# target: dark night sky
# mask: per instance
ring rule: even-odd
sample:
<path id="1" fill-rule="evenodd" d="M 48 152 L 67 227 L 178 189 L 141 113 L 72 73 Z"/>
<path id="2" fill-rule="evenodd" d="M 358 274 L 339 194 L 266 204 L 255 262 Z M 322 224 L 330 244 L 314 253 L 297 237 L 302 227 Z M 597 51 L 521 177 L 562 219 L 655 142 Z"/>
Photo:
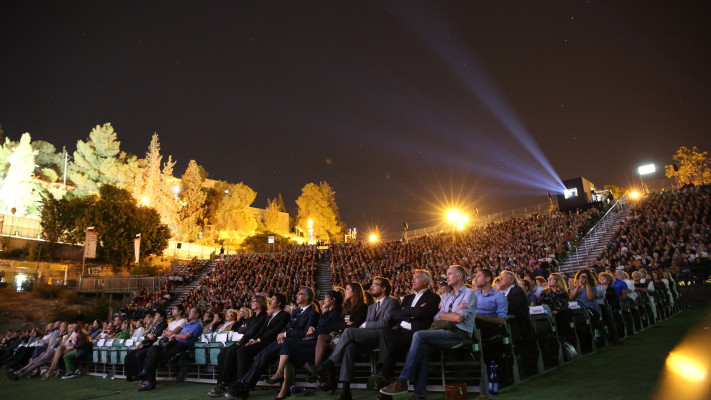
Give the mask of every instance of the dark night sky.
<path id="1" fill-rule="evenodd" d="M 281 192 L 290 209 L 304 184 L 325 179 L 335 188 L 343 220 L 365 232 L 376 225 L 393 238 L 404 220 L 413 228 L 436 224 L 435 207 L 446 200 L 476 205 L 483 214 L 546 201 L 545 192 L 558 188 L 556 174 L 562 179 L 584 176 L 598 185 L 637 183 L 636 166 L 644 162 L 670 163 L 673 152 L 683 144 L 711 151 L 711 59 L 711 3 L 703 1 L 641 1 L 611 2 L 566 0 L 543 2 L 419 2 L 177 2 L 4 2 L 0 7 L 0 122 L 6 135 L 17 141 L 23 132 L 73 151 L 78 139 L 85 139 L 93 126 L 111 121 L 125 151 L 143 156 L 153 132 L 159 133 L 163 154 L 177 158 L 176 175 L 182 174 L 190 158 L 203 165 L 214 179 L 246 183 L 258 192 L 257 207 Z"/>

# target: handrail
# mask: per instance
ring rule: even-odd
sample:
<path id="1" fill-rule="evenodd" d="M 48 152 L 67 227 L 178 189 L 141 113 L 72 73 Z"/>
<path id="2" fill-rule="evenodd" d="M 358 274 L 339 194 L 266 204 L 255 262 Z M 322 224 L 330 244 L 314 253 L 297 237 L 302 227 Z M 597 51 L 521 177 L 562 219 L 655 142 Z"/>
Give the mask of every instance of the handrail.
<path id="1" fill-rule="evenodd" d="M 605 213 L 586 233 L 583 237 L 585 256 L 588 256 L 590 251 L 588 241 L 586 240 L 593 232 L 597 230 L 600 225 L 606 220 L 612 210 L 619 206 L 620 208 L 620 201 L 626 198 L 627 192 L 624 193 Z M 575 260 L 576 264 L 580 264 L 580 259 L 579 250 L 580 248 L 577 244 L 574 249 Z M 571 259 L 573 255 L 572 251 L 567 259 Z"/>

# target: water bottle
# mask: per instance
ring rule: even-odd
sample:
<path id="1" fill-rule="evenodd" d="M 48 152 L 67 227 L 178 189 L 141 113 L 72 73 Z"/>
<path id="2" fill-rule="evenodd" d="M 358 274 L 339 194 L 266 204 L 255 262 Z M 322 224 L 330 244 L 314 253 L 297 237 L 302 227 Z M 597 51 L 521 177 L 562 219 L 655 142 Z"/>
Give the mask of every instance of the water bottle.
<path id="1" fill-rule="evenodd" d="M 305 390 L 305 388 L 298 386 L 294 385 L 290 387 L 290 390 L 292 394 L 299 394 L 304 392 Z"/>
<path id="2" fill-rule="evenodd" d="M 489 373 L 489 391 L 490 395 L 497 395 L 499 388 L 499 379 L 497 371 L 498 367 L 495 361 L 496 360 L 492 360 L 489 365 L 488 369 Z"/>

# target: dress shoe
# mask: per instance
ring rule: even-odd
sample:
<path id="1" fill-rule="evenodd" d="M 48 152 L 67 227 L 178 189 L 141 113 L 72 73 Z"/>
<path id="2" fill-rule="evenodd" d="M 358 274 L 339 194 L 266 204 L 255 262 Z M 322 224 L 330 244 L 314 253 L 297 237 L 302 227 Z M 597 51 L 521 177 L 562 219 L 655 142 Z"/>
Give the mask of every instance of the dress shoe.
<path id="1" fill-rule="evenodd" d="M 270 385 L 279 384 L 283 383 L 284 379 L 285 378 L 281 377 L 276 379 L 271 378 L 265 379 L 265 383 Z"/>
<path id="2" fill-rule="evenodd" d="M 278 396 L 273 399 L 275 400 L 283 400 L 291 396 L 291 391 L 289 391 L 284 397 L 280 397 Z"/>
<path id="3" fill-rule="evenodd" d="M 401 379 L 397 379 L 391 383 L 381 389 L 380 388 L 380 393 L 386 395 L 391 395 L 408 392 L 408 386 L 407 381 Z"/>

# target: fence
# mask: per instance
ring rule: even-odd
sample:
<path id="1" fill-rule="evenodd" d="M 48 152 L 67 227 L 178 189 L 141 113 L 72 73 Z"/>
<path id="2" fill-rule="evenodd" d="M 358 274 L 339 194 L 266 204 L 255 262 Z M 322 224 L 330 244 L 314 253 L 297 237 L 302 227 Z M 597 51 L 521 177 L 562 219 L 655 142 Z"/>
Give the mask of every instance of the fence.
<path id="1" fill-rule="evenodd" d="M 163 277 L 120 277 L 98 278 L 86 278 L 86 277 L 76 283 L 76 286 L 71 288 L 79 292 L 98 292 L 125 293 L 134 292 L 143 289 L 149 289 L 154 290 L 160 287 Z"/>
<path id="2" fill-rule="evenodd" d="M 4 214 L 0 214 L 0 235 L 7 236 L 12 236 L 26 238 L 31 238 L 35 239 L 38 238 L 41 232 L 40 219 L 23 216 L 17 216 Z"/>

